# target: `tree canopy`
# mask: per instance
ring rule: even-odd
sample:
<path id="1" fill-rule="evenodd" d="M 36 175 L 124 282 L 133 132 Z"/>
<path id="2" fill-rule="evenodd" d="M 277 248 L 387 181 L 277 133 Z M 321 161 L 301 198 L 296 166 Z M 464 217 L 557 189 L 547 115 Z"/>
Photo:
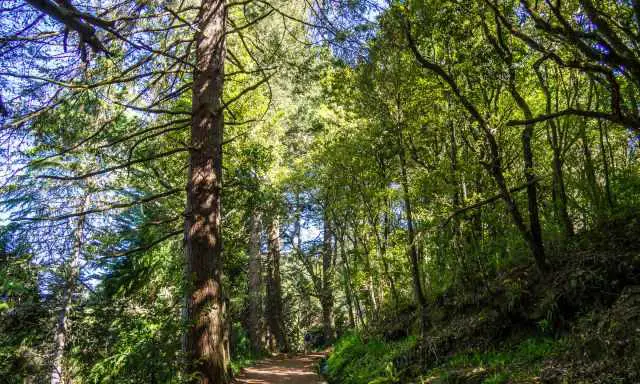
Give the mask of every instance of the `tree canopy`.
<path id="1" fill-rule="evenodd" d="M 632 288 L 640 283 L 638 248 L 633 238 L 640 206 L 640 162 L 637 155 L 640 131 L 640 4 L 635 0 L 468 0 L 373 1 L 199 0 L 164 1 L 8 0 L 0 3 L 0 205 L 0 375 L 9 382 L 230 383 L 241 368 L 270 353 L 295 353 L 313 347 L 336 345 L 324 371 L 332 383 L 405 382 L 429 377 L 462 363 L 448 357 L 501 353 L 507 344 L 511 354 L 500 369 L 483 360 L 482 382 L 522 382 L 513 374 L 524 361 L 533 368 L 521 377 L 547 377 L 550 382 L 638 382 L 638 334 L 618 335 L 615 321 L 632 330 L 640 312 Z M 600 323 L 597 340 L 621 341 L 618 361 L 608 353 L 590 354 L 586 332 L 592 323 Z M 582 376 L 581 364 L 598 366 Z"/>

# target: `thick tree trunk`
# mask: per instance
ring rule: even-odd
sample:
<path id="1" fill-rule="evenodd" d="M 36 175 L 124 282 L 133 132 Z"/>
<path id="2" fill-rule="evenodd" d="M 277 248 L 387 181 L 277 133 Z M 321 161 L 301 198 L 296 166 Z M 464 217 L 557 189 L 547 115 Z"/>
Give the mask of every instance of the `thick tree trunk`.
<path id="1" fill-rule="evenodd" d="M 68 317 L 72 308 L 73 297 L 76 292 L 78 285 L 80 259 L 82 250 L 85 215 L 79 215 L 77 221 L 74 236 L 74 244 L 72 257 L 63 267 L 64 281 L 65 279 L 62 295 L 62 305 L 58 317 L 54 340 L 54 348 L 53 365 L 51 375 L 51 384 L 67 384 L 71 383 L 71 379 L 65 379 L 64 374 L 65 370 L 64 365 L 64 352 L 66 347 L 68 331 L 70 326 Z M 83 212 L 87 210 L 91 196 L 87 193 L 84 197 L 82 203 L 78 209 L 78 212 Z"/>
<path id="2" fill-rule="evenodd" d="M 248 280 L 248 298 L 249 302 L 248 309 L 248 320 L 249 336 L 253 352 L 259 354 L 263 352 L 264 348 L 262 330 L 262 263 L 260 242 L 261 234 L 261 216 L 260 212 L 256 211 L 251 215 L 250 226 L 249 253 Z"/>
<path id="3" fill-rule="evenodd" d="M 331 228 L 326 214 L 324 218 L 323 243 L 322 268 L 322 291 L 320 294 L 320 298 L 322 310 L 322 320 L 325 343 L 331 343 L 335 338 L 335 329 L 333 309 L 334 302 L 333 287 L 333 260 L 332 235 Z"/>
<path id="4" fill-rule="evenodd" d="M 268 301 L 266 311 L 268 326 L 273 339 L 271 346 L 273 350 L 278 350 L 285 353 L 289 349 L 284 331 L 284 320 L 282 310 L 282 294 L 280 272 L 280 249 L 279 222 L 277 218 L 273 218 L 268 227 L 269 251 L 267 265 L 267 295 Z"/>
<path id="5" fill-rule="evenodd" d="M 229 382 L 230 378 L 225 302 L 222 287 L 221 191 L 222 187 L 222 160 L 223 116 L 222 98 L 225 56 L 225 33 L 226 5 L 224 0 L 204 0 L 199 10 L 195 49 L 196 60 L 193 79 L 191 141 L 187 190 L 187 205 L 185 225 L 186 277 L 189 289 L 186 305 L 186 314 L 189 327 L 185 335 L 184 346 L 188 362 L 187 372 L 197 375 L 200 384 L 217 384 Z"/>

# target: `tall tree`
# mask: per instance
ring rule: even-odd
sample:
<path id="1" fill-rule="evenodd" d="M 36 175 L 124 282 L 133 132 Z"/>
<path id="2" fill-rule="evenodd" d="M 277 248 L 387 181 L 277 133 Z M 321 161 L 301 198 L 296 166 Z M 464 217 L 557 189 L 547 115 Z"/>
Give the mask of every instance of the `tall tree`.
<path id="1" fill-rule="evenodd" d="M 226 0 L 205 1 L 200 5 L 195 43 L 195 66 L 193 75 L 191 133 L 185 226 L 186 272 L 190 291 L 187 298 L 187 319 L 189 326 L 185 339 L 185 352 L 192 358 L 189 369 L 199 375 L 201 384 L 225 383 L 230 380 L 230 363 L 224 336 L 227 323 L 222 282 L 221 194 L 222 190 L 222 144 L 224 119 L 222 98 L 226 49 Z"/>
<path id="2" fill-rule="evenodd" d="M 75 295 L 78 293 L 79 272 L 84 240 L 85 220 L 85 215 L 77 216 L 74 232 L 73 248 L 71 258 L 63 266 L 63 273 L 64 279 L 63 284 L 61 306 L 59 310 L 55 332 L 54 341 L 54 348 L 53 365 L 51 373 L 51 384 L 61 384 L 70 383 L 73 381 L 66 375 L 65 362 L 65 351 L 67 347 L 67 341 L 69 337 L 70 319 L 70 314 Z M 88 209 L 90 202 L 90 191 L 85 191 L 83 196 L 79 197 L 82 202 L 78 206 L 78 212 L 83 212 Z"/>

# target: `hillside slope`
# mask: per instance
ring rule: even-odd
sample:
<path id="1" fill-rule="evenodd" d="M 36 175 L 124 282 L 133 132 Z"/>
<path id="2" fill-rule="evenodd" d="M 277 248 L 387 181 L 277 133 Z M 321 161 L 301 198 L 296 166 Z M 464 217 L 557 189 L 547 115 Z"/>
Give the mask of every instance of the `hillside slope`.
<path id="1" fill-rule="evenodd" d="M 330 382 L 348 384 L 373 383 L 605 383 L 640 383 L 640 243 L 636 240 L 640 229 L 640 217 L 634 214 L 614 219 L 602 224 L 595 230 L 580 234 L 554 255 L 552 270 L 543 276 L 530 264 L 513 266 L 493 276 L 460 282 L 432 300 L 430 310 L 431 330 L 426 338 L 420 339 L 410 334 L 417 334 L 413 308 L 407 307 L 400 313 L 392 311 L 366 334 L 348 334 L 340 339 L 327 363 L 327 371 Z"/>

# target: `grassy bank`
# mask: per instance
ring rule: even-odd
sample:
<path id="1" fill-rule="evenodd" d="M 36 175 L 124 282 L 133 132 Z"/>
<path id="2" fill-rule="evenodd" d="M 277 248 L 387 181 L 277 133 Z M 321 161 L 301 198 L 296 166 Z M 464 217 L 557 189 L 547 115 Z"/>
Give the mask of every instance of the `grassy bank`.
<path id="1" fill-rule="evenodd" d="M 348 334 L 340 339 L 328 361 L 328 377 L 331 383 L 355 384 L 376 383 L 467 383 L 471 384 L 520 383 L 540 383 L 559 384 L 570 383 L 637 384 L 640 380 L 640 245 L 636 240 L 640 227 L 638 217 L 625 217 L 605 223 L 598 230 L 578 236 L 553 257 L 553 271 L 541 275 L 531 264 L 512 265 L 492 275 L 474 280 L 467 279 L 432 297 L 429 310 L 431 327 L 426 337 L 418 338 L 415 308 L 408 306 L 402 309 L 389 310 L 385 317 L 356 334 Z"/>

